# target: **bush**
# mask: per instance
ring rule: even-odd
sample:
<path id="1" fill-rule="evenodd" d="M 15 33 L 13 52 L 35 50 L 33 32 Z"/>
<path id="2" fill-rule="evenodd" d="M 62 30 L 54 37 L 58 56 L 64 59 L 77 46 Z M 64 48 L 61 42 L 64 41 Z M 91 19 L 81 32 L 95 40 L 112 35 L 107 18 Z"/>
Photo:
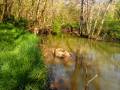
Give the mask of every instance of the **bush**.
<path id="1" fill-rule="evenodd" d="M 15 28 L 9 29 L 7 27 L 9 26 L 3 24 L 1 25 L 0 27 L 1 31 L 0 29 L 0 89 L 3 90 L 21 90 L 25 89 L 27 90 L 29 88 L 37 90 L 38 89 L 42 90 L 46 88 L 45 86 L 47 79 L 47 69 L 45 64 L 43 60 L 42 59 L 42 54 L 40 50 L 36 45 L 36 44 L 40 44 L 40 43 L 39 39 L 35 36 L 31 34 L 30 34 L 23 30 L 18 30 L 20 29 L 13 27 Z M 6 27 L 6 29 L 5 30 L 5 25 Z M 1 27 L 2 26 L 2 30 Z M 3 28 L 4 26 L 4 30 Z"/>
<path id="2" fill-rule="evenodd" d="M 58 35 L 62 34 L 61 33 L 61 30 L 59 29 L 52 29 L 51 31 L 54 35 L 54 33 Z"/>
<path id="3" fill-rule="evenodd" d="M 61 26 L 62 29 L 69 28 L 73 27 L 73 29 L 78 30 L 79 30 L 79 24 L 75 23 L 68 23 Z"/>
<path id="4" fill-rule="evenodd" d="M 20 17 L 20 20 L 18 22 L 18 26 L 22 28 L 26 29 L 29 24 L 29 22 L 22 17 Z"/>
<path id="5" fill-rule="evenodd" d="M 22 17 L 18 18 L 20 19 L 14 19 L 16 18 L 12 15 L 10 15 L 6 18 L 8 19 L 3 20 L 5 24 L 6 23 L 10 23 L 16 26 L 17 27 L 25 29 L 27 29 L 28 24 L 29 26 L 29 21 L 26 20 Z"/>
<path id="6" fill-rule="evenodd" d="M 61 27 L 62 20 L 61 22 L 61 17 L 60 16 L 55 18 L 54 19 L 52 23 L 52 27 L 54 27 L 57 28 L 55 27 L 59 28 Z"/>
<path id="7" fill-rule="evenodd" d="M 103 30 L 102 28 L 101 37 L 103 33 L 104 35 L 105 33 L 105 37 L 108 38 L 116 40 L 114 39 L 120 39 L 119 37 L 120 35 L 120 21 L 116 20 L 109 20 L 111 19 L 107 20 L 104 22 Z"/>

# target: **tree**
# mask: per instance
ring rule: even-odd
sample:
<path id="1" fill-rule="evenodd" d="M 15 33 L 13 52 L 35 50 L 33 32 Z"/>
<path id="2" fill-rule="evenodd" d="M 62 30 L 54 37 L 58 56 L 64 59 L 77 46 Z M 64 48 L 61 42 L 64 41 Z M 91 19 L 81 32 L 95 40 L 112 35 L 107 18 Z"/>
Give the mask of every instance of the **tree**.
<path id="1" fill-rule="evenodd" d="M 86 3 L 86 20 L 87 34 L 88 38 L 91 38 L 91 33 L 92 29 L 91 31 L 92 27 L 92 23 L 93 19 L 94 9 L 95 8 L 94 3 L 95 3 L 94 0 L 92 0 L 90 3 L 90 0 L 87 0 Z"/>
<path id="2" fill-rule="evenodd" d="M 84 11 L 83 13 L 84 5 L 84 0 L 81 0 L 81 9 L 80 20 L 80 24 L 79 33 L 81 37 L 82 35 L 83 23 L 83 15 Z"/>
<path id="3" fill-rule="evenodd" d="M 6 22 L 9 17 L 10 17 L 12 9 L 13 1 L 14 0 L 3 0 L 2 3 L 2 8 L 1 21 L 2 21 Z"/>
<path id="4" fill-rule="evenodd" d="M 106 16 L 109 9 L 110 5 L 112 2 L 112 0 L 110 0 L 108 3 L 108 4 L 105 11 L 100 24 L 97 31 L 96 36 L 97 37 L 98 37 L 102 29 L 104 22 Z"/>
<path id="5" fill-rule="evenodd" d="M 36 21 L 38 21 L 38 20 L 39 8 L 41 0 L 38 0 L 38 2 L 36 12 Z"/>
<path id="6" fill-rule="evenodd" d="M 4 21 L 2 20 L 6 21 L 8 15 L 7 8 L 7 0 L 3 0 L 3 8 L 2 12 L 1 21 Z"/>
<path id="7" fill-rule="evenodd" d="M 91 37 L 92 39 L 94 34 L 97 24 L 98 20 L 100 16 L 100 13 L 101 9 L 99 5 L 99 8 L 97 16 L 94 24 L 93 29 L 91 32 Z"/>

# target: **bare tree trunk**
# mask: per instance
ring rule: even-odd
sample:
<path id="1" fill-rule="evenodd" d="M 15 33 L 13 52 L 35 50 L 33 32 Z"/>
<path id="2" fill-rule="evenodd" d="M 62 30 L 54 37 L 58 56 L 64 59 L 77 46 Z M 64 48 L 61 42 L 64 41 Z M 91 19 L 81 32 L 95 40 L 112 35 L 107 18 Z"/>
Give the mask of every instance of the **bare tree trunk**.
<path id="1" fill-rule="evenodd" d="M 38 3 L 36 13 L 36 21 L 38 21 L 38 19 L 39 7 L 41 0 L 38 0 Z"/>
<path id="2" fill-rule="evenodd" d="M 43 19 L 44 14 L 47 4 L 47 0 L 45 0 L 45 3 L 43 9 L 41 13 L 41 19 Z"/>
<path id="3" fill-rule="evenodd" d="M 98 20 L 100 15 L 100 12 L 101 10 L 99 5 L 99 9 L 97 17 L 95 22 L 94 25 L 91 35 L 92 39 L 95 31 L 95 29 L 97 25 Z"/>
<path id="4" fill-rule="evenodd" d="M 18 19 L 20 19 L 21 15 L 20 9 L 21 7 L 21 0 L 18 0 Z"/>
<path id="5" fill-rule="evenodd" d="M 13 0 L 10 0 L 9 8 L 8 9 L 9 15 L 11 15 L 12 8 L 13 2 Z"/>
<path id="6" fill-rule="evenodd" d="M 82 35 L 83 23 L 83 10 L 84 4 L 84 0 L 81 0 L 81 9 L 80 20 L 80 24 L 79 33 L 81 37 Z"/>
<path id="7" fill-rule="evenodd" d="M 89 24 L 90 26 L 89 22 L 90 24 L 89 19 L 90 15 L 90 11 L 89 8 L 90 10 L 89 5 L 89 0 L 85 1 L 87 2 L 86 10 L 87 8 L 86 12 L 87 10 L 86 18 L 86 22 L 87 30 L 87 34 L 89 37 L 90 31 Z"/>
<path id="8" fill-rule="evenodd" d="M 87 7 L 87 15 L 86 16 L 87 20 L 86 18 L 87 31 L 88 38 L 91 38 L 91 32 L 92 20 L 93 16 L 94 4 L 94 0 L 92 0 L 92 3 L 90 7 L 89 0 L 87 0 L 87 4 L 86 9 Z"/>
<path id="9" fill-rule="evenodd" d="M 3 0 L 3 6 L 2 10 L 1 21 L 3 21 L 3 19 L 5 12 L 5 1 Z"/>
<path id="10" fill-rule="evenodd" d="M 90 34 L 92 26 L 93 15 L 94 7 L 94 2 L 91 7 L 89 20 L 89 31 L 88 38 L 91 38 L 91 32 Z"/>
<path id="11" fill-rule="evenodd" d="M 32 6 L 31 4 L 32 8 L 31 17 L 33 19 L 34 12 L 34 8 L 35 0 L 32 0 Z"/>
<path id="12" fill-rule="evenodd" d="M 12 11 L 13 0 L 7 0 L 7 18 L 10 18 L 10 15 L 12 14 L 11 10 Z"/>
<path id="13" fill-rule="evenodd" d="M 7 0 L 3 0 L 3 4 L 4 4 L 2 13 L 1 20 L 2 21 L 6 22 L 8 18 L 8 5 L 9 1 Z"/>
<path id="14" fill-rule="evenodd" d="M 110 5 L 112 1 L 113 0 L 110 0 L 108 4 L 104 13 L 104 15 L 100 24 L 97 31 L 96 36 L 97 37 L 98 37 L 102 29 L 104 22 L 106 16 L 109 9 Z"/>

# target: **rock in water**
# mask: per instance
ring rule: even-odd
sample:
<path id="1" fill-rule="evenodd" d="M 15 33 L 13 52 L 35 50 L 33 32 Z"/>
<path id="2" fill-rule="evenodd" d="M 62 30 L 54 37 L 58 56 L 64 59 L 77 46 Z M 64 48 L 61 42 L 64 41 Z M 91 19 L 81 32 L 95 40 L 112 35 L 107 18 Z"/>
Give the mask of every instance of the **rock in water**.
<path id="1" fill-rule="evenodd" d="M 60 58 L 63 58 L 64 56 L 64 50 L 59 48 L 57 50 L 56 48 L 54 53 L 56 54 L 54 55 Z"/>
<path id="2" fill-rule="evenodd" d="M 71 56 L 71 54 L 67 51 L 63 50 L 62 48 L 58 48 L 57 50 L 56 48 L 54 53 L 56 54 L 54 55 L 60 58 L 70 58 Z"/>
<path id="3" fill-rule="evenodd" d="M 64 53 L 65 57 L 71 57 L 71 54 L 69 52 L 65 51 Z"/>

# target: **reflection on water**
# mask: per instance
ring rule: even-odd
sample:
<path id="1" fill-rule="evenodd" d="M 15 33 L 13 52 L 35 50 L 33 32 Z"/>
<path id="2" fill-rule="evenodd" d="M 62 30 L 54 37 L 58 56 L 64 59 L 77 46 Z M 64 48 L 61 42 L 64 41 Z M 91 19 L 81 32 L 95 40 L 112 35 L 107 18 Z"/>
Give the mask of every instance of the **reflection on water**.
<path id="1" fill-rule="evenodd" d="M 58 89 L 59 90 L 120 90 L 120 47 L 113 46 L 113 43 L 103 42 L 96 41 L 80 38 L 63 34 L 61 37 L 53 36 L 49 36 L 48 38 L 44 38 L 45 48 L 62 48 L 69 51 L 73 52 L 73 56 L 70 60 L 66 60 L 53 57 L 54 56 L 50 53 L 52 52 L 47 51 L 47 54 L 45 58 L 46 62 L 48 66 L 52 67 L 55 74 L 56 80 L 55 79 L 56 84 L 55 84 Z"/>

